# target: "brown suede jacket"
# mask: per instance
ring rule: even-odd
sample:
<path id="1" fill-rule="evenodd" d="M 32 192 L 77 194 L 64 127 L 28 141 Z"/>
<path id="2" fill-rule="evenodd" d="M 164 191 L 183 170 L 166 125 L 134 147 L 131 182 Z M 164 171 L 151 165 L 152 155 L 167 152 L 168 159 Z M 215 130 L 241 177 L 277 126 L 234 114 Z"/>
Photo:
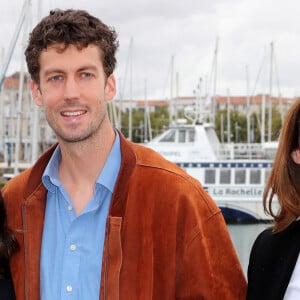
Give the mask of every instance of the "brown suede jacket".
<path id="1" fill-rule="evenodd" d="M 121 134 L 121 145 L 122 161 L 120 171 L 114 191 L 106 228 L 106 237 L 103 257 L 102 278 L 100 296 L 101 300 L 114 300 L 118 299 L 131 300 L 138 299 L 142 300 L 197 299 L 226 300 L 245 299 L 246 291 L 246 281 L 221 213 L 219 209 L 199 183 L 174 164 L 167 161 L 153 151 L 127 141 Z M 42 174 L 54 150 L 53 147 L 42 155 L 35 165 L 9 181 L 2 190 L 8 216 L 8 224 L 15 233 L 20 244 L 20 251 L 11 257 L 11 268 L 17 300 L 40 300 L 40 255 L 46 199 L 46 190 L 41 181 Z"/>

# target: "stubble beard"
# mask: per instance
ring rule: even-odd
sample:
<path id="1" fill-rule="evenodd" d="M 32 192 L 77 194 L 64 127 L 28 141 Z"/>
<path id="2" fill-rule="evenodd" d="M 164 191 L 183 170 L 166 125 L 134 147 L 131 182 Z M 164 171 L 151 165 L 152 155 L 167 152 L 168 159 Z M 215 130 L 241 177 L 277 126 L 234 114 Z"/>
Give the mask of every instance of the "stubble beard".
<path id="1" fill-rule="evenodd" d="M 91 140 L 98 135 L 99 135 L 100 130 L 106 117 L 106 112 L 102 117 L 99 122 L 95 124 L 91 123 L 89 124 L 87 129 L 81 133 L 75 134 L 73 136 L 65 132 L 61 126 L 57 125 L 50 125 L 53 122 L 49 122 L 48 117 L 47 120 L 48 122 L 50 126 L 54 132 L 58 140 L 63 142 L 64 143 L 84 143 L 89 140 Z M 74 130 L 77 130 L 77 125 L 75 125 L 71 127 L 71 131 L 74 127 Z"/>

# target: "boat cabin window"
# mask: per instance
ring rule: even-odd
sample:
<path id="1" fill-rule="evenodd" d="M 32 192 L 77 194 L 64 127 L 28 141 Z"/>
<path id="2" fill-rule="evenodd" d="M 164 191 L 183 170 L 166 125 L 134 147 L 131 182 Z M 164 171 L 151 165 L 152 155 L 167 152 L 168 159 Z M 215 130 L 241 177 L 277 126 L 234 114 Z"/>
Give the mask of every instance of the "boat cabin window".
<path id="1" fill-rule="evenodd" d="M 194 129 L 186 128 L 174 128 L 176 129 L 171 129 L 158 141 L 161 142 L 166 142 L 175 143 L 173 142 L 182 143 L 189 143 L 194 142 L 195 138 L 195 131 Z"/>
<path id="2" fill-rule="evenodd" d="M 194 142 L 195 138 L 195 131 L 193 128 L 192 130 L 188 130 L 187 133 L 188 133 L 187 136 L 187 142 Z"/>
<path id="3" fill-rule="evenodd" d="M 184 129 L 180 130 L 179 129 L 178 142 L 181 143 L 185 143 L 186 137 L 186 130 Z"/>
<path id="4" fill-rule="evenodd" d="M 244 169 L 236 169 L 235 172 L 235 183 L 238 184 L 245 184 L 246 180 L 246 170 Z"/>
<path id="5" fill-rule="evenodd" d="M 194 142 L 195 136 L 195 130 L 191 129 L 187 129 L 183 128 L 185 129 L 179 129 L 178 132 L 178 141 L 179 143 Z"/>
<path id="6" fill-rule="evenodd" d="M 271 169 L 266 169 L 265 172 L 265 181 L 266 183 L 271 172 Z"/>
<path id="7" fill-rule="evenodd" d="M 229 169 L 222 169 L 224 170 L 220 170 L 220 184 L 230 184 L 231 180 L 231 170 Z"/>
<path id="8" fill-rule="evenodd" d="M 206 184 L 214 184 L 215 182 L 215 180 L 216 170 L 212 169 L 206 169 L 205 172 L 205 176 L 204 180 Z"/>
<path id="9" fill-rule="evenodd" d="M 171 130 L 159 141 L 162 142 L 175 142 L 175 138 L 176 130 Z"/>
<path id="10" fill-rule="evenodd" d="M 259 184 L 261 181 L 261 170 L 259 169 L 253 169 L 251 170 L 250 171 L 250 184 Z"/>

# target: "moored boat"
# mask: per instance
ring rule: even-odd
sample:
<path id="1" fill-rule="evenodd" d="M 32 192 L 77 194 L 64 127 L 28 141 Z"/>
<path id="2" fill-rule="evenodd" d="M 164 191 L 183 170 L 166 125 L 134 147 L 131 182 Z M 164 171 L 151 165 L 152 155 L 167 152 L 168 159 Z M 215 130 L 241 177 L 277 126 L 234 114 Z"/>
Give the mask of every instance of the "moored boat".
<path id="1" fill-rule="evenodd" d="M 266 221 L 272 219 L 264 213 L 262 202 L 262 197 L 265 183 L 272 167 L 273 161 L 273 157 L 276 151 L 276 143 L 271 145 L 259 144 L 224 144 L 220 142 L 217 136 L 213 125 L 208 123 L 196 123 L 191 125 L 179 124 L 170 127 L 146 145 L 159 153 L 167 159 L 175 163 L 192 176 L 199 180 L 207 192 L 210 194 L 222 211 L 225 219 L 227 223 L 243 222 L 248 223 L 253 222 Z"/>

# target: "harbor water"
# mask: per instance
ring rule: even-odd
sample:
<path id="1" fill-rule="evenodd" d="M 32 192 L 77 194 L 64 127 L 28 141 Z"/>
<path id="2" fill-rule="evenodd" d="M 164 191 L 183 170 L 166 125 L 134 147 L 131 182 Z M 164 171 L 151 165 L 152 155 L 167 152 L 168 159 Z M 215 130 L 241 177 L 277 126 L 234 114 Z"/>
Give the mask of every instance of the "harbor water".
<path id="1" fill-rule="evenodd" d="M 241 264 L 246 276 L 248 264 L 250 252 L 254 241 L 260 232 L 261 232 L 266 228 L 272 226 L 269 222 L 268 224 L 233 224 L 227 225 L 230 235 L 238 255 Z"/>

